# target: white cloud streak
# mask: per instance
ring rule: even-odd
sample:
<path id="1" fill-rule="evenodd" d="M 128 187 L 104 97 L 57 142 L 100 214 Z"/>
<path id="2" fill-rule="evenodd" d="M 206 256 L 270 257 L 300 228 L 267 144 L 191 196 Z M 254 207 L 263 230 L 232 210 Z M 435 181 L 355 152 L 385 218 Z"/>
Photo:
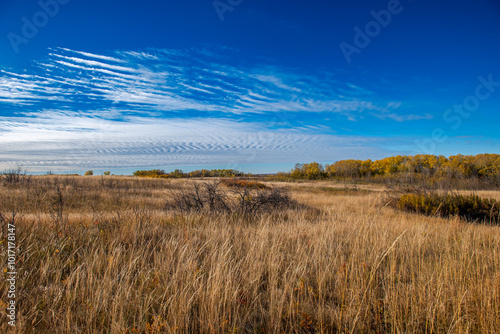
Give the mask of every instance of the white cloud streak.
<path id="1" fill-rule="evenodd" d="M 32 120 L 9 117 L 0 117 L 0 141 L 2 145 L 2 152 L 0 160 L 0 169 L 7 169 L 19 165 L 24 166 L 34 172 L 53 171 L 84 170 L 88 168 L 99 168 L 152 167 L 174 165 L 207 165 L 220 164 L 234 167 L 241 164 L 295 162 L 299 156 L 301 160 L 321 159 L 327 160 L 343 154 L 365 155 L 382 154 L 382 150 L 372 147 L 376 141 L 354 136 L 346 137 L 327 135 L 313 135 L 295 131 L 270 131 L 253 124 L 217 119 L 162 119 L 139 117 L 131 117 L 123 121 L 112 121 L 94 117 L 83 117 L 79 115 L 54 111 Z"/>

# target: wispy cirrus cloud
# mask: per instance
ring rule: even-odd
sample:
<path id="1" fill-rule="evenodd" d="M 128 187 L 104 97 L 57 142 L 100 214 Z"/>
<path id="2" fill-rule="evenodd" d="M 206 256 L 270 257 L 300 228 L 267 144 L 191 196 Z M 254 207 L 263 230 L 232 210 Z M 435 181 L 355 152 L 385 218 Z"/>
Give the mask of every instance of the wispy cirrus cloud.
<path id="1" fill-rule="evenodd" d="M 6 71 L 0 69 L 0 103 L 13 104 L 20 104 L 24 105 L 29 104 L 33 104 L 40 100 L 49 101 L 64 101 L 64 91 L 51 85 L 50 79 L 45 78 L 33 75 L 19 74 Z"/>
<path id="2" fill-rule="evenodd" d="M 1 79 L 4 87 L 0 92 L 1 102 L 8 103 L 45 102 L 59 100 L 82 103 L 92 109 L 119 104 L 138 111 L 182 112 L 189 110 L 200 111 L 212 113 L 237 114 L 263 113 L 281 111 L 350 113 L 391 108 L 391 101 L 385 102 L 364 100 L 359 97 L 346 97 L 346 92 L 352 91 L 354 96 L 359 88 L 350 84 L 344 84 L 312 75 L 306 76 L 275 67 L 251 68 L 240 68 L 235 65 L 228 65 L 209 52 L 194 50 L 178 51 L 180 50 L 117 51 L 109 55 L 100 55 L 63 48 L 52 49 L 47 59 L 34 65 L 32 70 L 38 74 L 23 79 L 14 73 L 3 71 Z M 61 106 L 54 103 L 48 107 L 57 108 Z"/>
<path id="3" fill-rule="evenodd" d="M 333 135 L 328 126 L 297 119 L 293 126 L 288 123 L 296 115 L 327 113 L 354 120 L 371 115 L 379 118 L 399 121 L 414 120 L 417 116 L 397 114 L 402 102 L 377 100 L 372 92 L 351 82 L 343 82 L 331 75 L 303 73 L 274 66 L 245 66 L 232 63 L 226 58 L 206 50 L 169 50 L 153 49 L 137 51 L 116 51 L 103 55 L 63 48 L 49 50 L 46 60 L 33 63 L 32 68 L 22 74 L 3 69 L 0 73 L 0 169 L 20 165 L 30 167 L 32 171 L 81 170 L 87 168 L 101 168 L 154 167 L 172 165 L 235 165 L 253 163 L 272 163 L 317 160 L 330 160 L 347 156 L 364 158 L 384 156 L 383 138 Z"/>
<path id="4" fill-rule="evenodd" d="M 126 62 L 125 60 L 112 57 L 108 56 L 95 54 L 87 52 L 73 50 L 65 48 L 59 48 L 59 50 L 65 51 L 71 53 L 77 54 L 90 58 L 94 58 L 106 61 L 116 62 L 120 63 L 124 63 Z"/>
<path id="5" fill-rule="evenodd" d="M 383 112 L 385 113 L 376 114 L 372 114 L 376 117 L 382 120 L 389 119 L 391 119 L 400 122 L 408 121 L 425 120 L 429 120 L 434 118 L 431 114 L 427 113 L 420 115 L 413 114 L 405 115 L 395 114 L 397 113 Z"/>

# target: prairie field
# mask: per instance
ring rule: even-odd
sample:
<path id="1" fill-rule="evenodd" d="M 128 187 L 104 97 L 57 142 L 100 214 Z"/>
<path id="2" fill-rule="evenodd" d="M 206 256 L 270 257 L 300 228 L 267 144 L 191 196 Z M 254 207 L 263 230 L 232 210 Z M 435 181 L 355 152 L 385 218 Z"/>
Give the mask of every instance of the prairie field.
<path id="1" fill-rule="evenodd" d="M 294 204 L 278 209 L 247 212 L 232 210 L 178 210 L 171 201 L 183 191 L 197 185 L 213 184 L 214 180 L 158 179 L 110 176 L 35 176 L 24 182 L 0 185 L 1 241 L 1 269 L 7 273 L 7 225 L 16 227 L 16 326 L 13 331 L 3 311 L 0 332 L 31 333 L 494 333 L 500 331 L 500 227 L 461 219 L 432 217 L 399 211 L 387 205 L 387 192 L 383 186 L 363 185 L 354 186 L 330 181 L 310 181 L 297 183 L 263 182 L 268 188 L 284 188 Z M 1 281 L 0 303 L 6 308 L 8 284 L 5 279 Z M 476 191 L 480 196 L 500 199 L 500 191 Z M 221 183 L 219 189 L 230 197 L 239 194 Z"/>

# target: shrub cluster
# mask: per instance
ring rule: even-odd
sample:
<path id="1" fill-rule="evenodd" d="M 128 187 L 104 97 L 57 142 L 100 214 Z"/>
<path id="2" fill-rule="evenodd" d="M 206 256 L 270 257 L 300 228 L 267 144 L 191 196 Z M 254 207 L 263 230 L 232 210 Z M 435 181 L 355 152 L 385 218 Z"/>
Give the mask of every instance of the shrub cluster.
<path id="1" fill-rule="evenodd" d="M 436 215 L 444 217 L 457 216 L 470 221 L 476 221 L 487 222 L 496 224 L 500 224 L 500 202 L 493 199 L 483 198 L 475 194 L 468 195 L 452 194 L 441 194 L 434 192 L 422 192 L 418 193 L 410 193 L 399 196 L 396 200 L 392 202 L 393 206 L 401 210 L 428 215 Z"/>
<path id="2" fill-rule="evenodd" d="M 23 168 L 19 167 L 18 168 L 5 171 L 0 176 L 3 184 L 15 185 L 16 184 L 23 184 L 21 185 L 27 184 L 29 185 L 31 181 L 31 176 L 27 174 L 27 171 L 22 169 Z"/>
<path id="3" fill-rule="evenodd" d="M 166 209 L 176 209 L 182 212 L 196 212 L 205 211 L 215 213 L 228 213 L 255 214 L 259 212 L 270 212 L 295 207 L 297 204 L 284 189 L 275 187 L 271 188 L 266 186 L 262 187 L 257 186 L 255 182 L 240 183 L 236 186 L 231 186 L 225 189 L 221 188 L 222 181 L 213 181 L 215 182 L 194 183 L 189 187 L 172 190 L 172 200 L 166 204 Z"/>

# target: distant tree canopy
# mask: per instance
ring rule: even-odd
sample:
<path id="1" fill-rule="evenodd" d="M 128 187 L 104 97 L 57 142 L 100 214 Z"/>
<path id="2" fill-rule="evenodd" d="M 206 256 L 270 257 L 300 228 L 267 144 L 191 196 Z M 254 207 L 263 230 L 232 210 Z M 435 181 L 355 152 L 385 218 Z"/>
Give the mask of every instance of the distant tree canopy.
<path id="1" fill-rule="evenodd" d="M 142 177 L 163 178 L 179 178 L 202 177 L 234 177 L 245 176 L 249 175 L 237 170 L 231 169 L 220 169 L 206 170 L 208 169 L 196 170 L 188 173 L 176 168 L 173 172 L 168 173 L 163 170 L 157 169 L 152 170 L 139 170 L 133 173 L 134 176 Z"/>
<path id="2" fill-rule="evenodd" d="M 373 161 L 369 160 L 341 160 L 331 164 L 323 165 L 316 162 L 306 163 L 297 163 L 291 171 L 277 173 L 273 178 L 286 179 L 339 179 L 343 180 L 361 178 L 368 178 L 403 177 L 409 181 L 425 178 L 466 179 L 496 179 L 500 183 L 500 154 L 480 154 L 475 156 L 467 155 L 457 155 L 448 157 L 431 155 L 395 156 Z M 159 169 L 139 170 L 132 174 L 139 177 L 164 178 L 216 177 L 238 177 L 251 175 L 232 169 L 214 169 L 210 170 L 204 169 L 187 172 L 177 169 L 169 173 Z"/>
<path id="3" fill-rule="evenodd" d="M 296 179 L 317 179 L 338 178 L 342 179 L 353 178 L 359 178 L 373 176 L 396 175 L 408 175 L 406 176 L 419 175 L 455 178 L 468 178 L 475 177 L 479 178 L 500 176 L 500 154 L 480 154 L 475 156 L 467 155 L 457 155 L 448 157 L 431 155 L 399 156 L 395 156 L 373 161 L 371 160 L 342 160 L 324 166 L 316 162 L 309 163 L 297 164 L 289 173 L 283 172 L 277 174 L 277 176 L 286 177 Z"/>

